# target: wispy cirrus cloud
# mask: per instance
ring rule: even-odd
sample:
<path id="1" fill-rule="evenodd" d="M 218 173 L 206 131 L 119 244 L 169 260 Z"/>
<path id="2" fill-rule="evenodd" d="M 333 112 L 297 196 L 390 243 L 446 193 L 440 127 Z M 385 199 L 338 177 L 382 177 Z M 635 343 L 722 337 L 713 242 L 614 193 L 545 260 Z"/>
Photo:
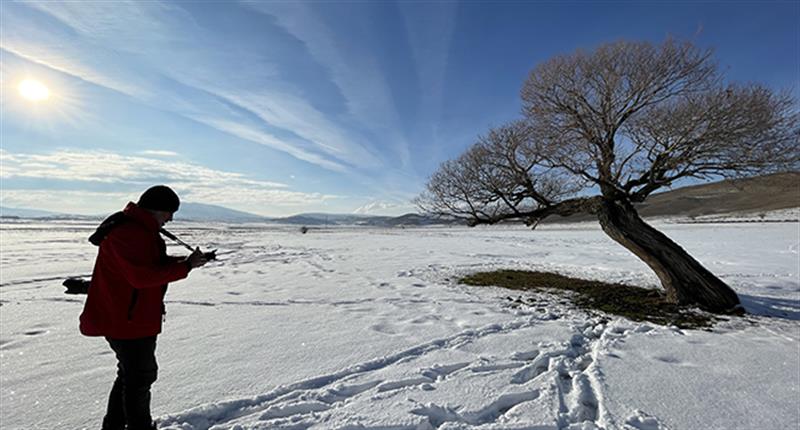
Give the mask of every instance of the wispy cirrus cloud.
<path id="1" fill-rule="evenodd" d="M 423 115 L 434 120 L 425 123 L 433 128 L 441 116 L 444 102 L 444 91 L 448 64 L 455 25 L 455 18 L 458 7 L 458 2 L 443 2 L 427 2 L 423 8 L 419 4 L 404 2 L 399 5 L 408 31 L 408 35 L 414 61 L 419 79 L 421 100 L 420 109 Z M 432 129 L 434 139 L 439 138 L 439 129 Z"/>
<path id="2" fill-rule="evenodd" d="M 429 138 L 431 126 L 422 118 L 438 114 L 452 28 L 455 6 L 429 6 L 386 5 L 352 4 L 339 8 L 328 5 L 269 2 L 197 5 L 185 3 L 120 1 L 116 2 L 25 2 L 4 6 L 2 52 L 36 64 L 120 93 L 108 96 L 191 121 L 194 135 L 184 140 L 179 134 L 165 149 L 175 149 L 178 153 L 219 154 L 219 149 L 192 145 L 217 145 L 208 127 L 237 139 L 220 139 L 226 143 L 239 140 L 265 146 L 282 153 L 274 157 L 265 150 L 237 147 L 237 157 L 251 152 L 260 164 L 247 160 L 243 163 L 250 172 L 282 170 L 283 178 L 298 171 L 298 185 L 310 190 L 322 183 L 314 178 L 318 167 L 339 175 L 325 173 L 324 189 L 332 190 L 332 182 L 346 183 L 350 189 L 335 193 L 353 196 L 344 211 L 375 199 L 405 202 L 420 181 L 411 158 L 435 141 Z M 72 147 L 116 149 L 111 139 L 81 140 Z M 166 153 L 140 152 L 147 147 L 135 147 L 128 152 L 155 158 L 175 157 Z M 97 127 L 103 127 L 103 111 L 98 109 L 91 118 Z M 283 195 L 289 201 L 306 201 L 302 195 Z M 304 163 L 285 163 L 284 153 Z M 271 169 L 272 159 L 283 164 L 281 169 Z M 92 88 L 92 96 L 110 93 Z M 128 129 L 141 127 L 133 118 Z M 264 201 L 278 195 L 273 188 Z M 310 199 L 327 199 L 326 194 L 314 196 Z"/>
<path id="3" fill-rule="evenodd" d="M 345 97 L 348 111 L 358 123 L 370 129 L 382 137 L 382 143 L 390 145 L 403 166 L 410 161 L 409 146 L 404 136 L 400 132 L 400 118 L 396 108 L 397 103 L 392 94 L 385 76 L 378 63 L 379 53 L 370 50 L 366 45 L 373 35 L 365 25 L 353 26 L 350 30 L 362 33 L 352 39 L 362 42 L 358 44 L 345 44 L 338 40 L 337 33 L 327 25 L 316 10 L 309 3 L 271 2 L 244 1 L 243 4 L 261 13 L 274 17 L 284 29 L 303 43 L 315 60 L 330 70 L 332 79 Z M 353 20 L 364 24 L 372 21 L 366 9 L 352 7 L 348 10 Z"/>
<path id="4" fill-rule="evenodd" d="M 282 140 L 266 134 L 258 132 L 251 127 L 235 121 L 225 120 L 216 118 L 200 117 L 190 115 L 190 117 L 199 121 L 210 125 L 216 129 L 249 141 L 265 145 L 286 152 L 299 159 L 328 169 L 333 171 L 344 172 L 348 170 L 346 166 L 340 163 L 328 159 L 312 152 L 304 151 L 296 146 L 290 145 Z"/>
<path id="5" fill-rule="evenodd" d="M 431 2 L 427 3 L 401 2 L 394 4 L 359 3 L 333 6 L 323 3 L 285 2 L 265 2 L 245 0 L 243 4 L 274 19 L 294 37 L 301 41 L 315 61 L 330 71 L 331 78 L 345 99 L 348 117 L 366 129 L 381 145 L 383 155 L 392 159 L 386 166 L 418 176 L 415 160 L 426 159 L 431 155 L 441 156 L 442 141 L 446 139 L 437 125 L 443 114 L 446 81 L 458 6 L 457 2 Z M 390 28 L 384 27 L 387 22 L 397 22 Z M 397 82 L 403 82 L 404 89 L 397 88 Z M 398 15 L 403 19 L 394 21 Z"/>
<path id="6" fill-rule="evenodd" d="M 11 11 L 13 19 L 3 20 L 11 23 L 0 47 L 8 52 L 30 61 L 128 95 L 160 109 L 166 109 L 227 133 L 236 129 L 234 136 L 268 146 L 324 168 L 343 172 L 345 165 L 365 169 L 380 168 L 383 162 L 362 138 L 314 107 L 303 95 L 287 91 L 287 86 L 278 79 L 271 59 L 254 51 L 231 46 L 231 41 L 221 41 L 178 6 L 167 3 L 154 2 L 74 3 L 39 2 L 16 5 Z M 63 27 L 60 32 L 39 30 L 26 13 L 17 9 L 28 7 L 48 15 Z M 179 89 L 162 86 L 165 78 L 180 84 Z M 241 110 L 253 115 L 244 119 Z"/>

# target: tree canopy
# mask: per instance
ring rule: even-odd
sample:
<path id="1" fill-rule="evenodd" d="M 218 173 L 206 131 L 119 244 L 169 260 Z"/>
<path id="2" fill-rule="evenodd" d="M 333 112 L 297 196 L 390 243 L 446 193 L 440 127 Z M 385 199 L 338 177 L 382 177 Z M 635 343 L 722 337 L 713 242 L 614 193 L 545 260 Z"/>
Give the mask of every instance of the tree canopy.
<path id="1" fill-rule="evenodd" d="M 571 54 L 555 57 L 535 67 L 521 89 L 522 118 L 489 130 L 460 157 L 446 162 L 431 177 L 424 193 L 415 200 L 425 212 L 467 218 L 471 224 L 492 223 L 508 219 L 522 219 L 532 224 L 552 214 L 569 215 L 578 212 L 595 213 L 598 200 L 641 202 L 655 191 L 680 179 L 742 176 L 800 168 L 800 153 L 797 104 L 788 91 L 778 92 L 756 83 L 740 84 L 724 82 L 710 50 L 701 49 L 688 42 L 668 40 L 660 44 L 621 41 L 603 45 L 592 51 L 579 50 Z"/>
<path id="2" fill-rule="evenodd" d="M 535 67 L 521 88 L 522 118 L 491 129 L 459 157 L 444 163 L 430 178 L 425 191 L 415 201 L 424 212 L 466 219 L 471 225 L 495 223 L 516 218 L 534 227 L 549 215 L 595 214 L 604 232 L 647 264 L 658 275 L 670 303 L 698 305 L 711 311 L 734 312 L 741 308 L 737 294 L 683 250 L 680 246 L 641 219 L 634 206 L 656 191 L 681 179 L 741 176 L 800 168 L 800 153 L 797 104 L 788 92 L 778 92 L 756 83 L 740 84 L 725 82 L 709 50 L 699 49 L 690 43 L 668 40 L 659 45 L 621 41 L 553 58 Z"/>

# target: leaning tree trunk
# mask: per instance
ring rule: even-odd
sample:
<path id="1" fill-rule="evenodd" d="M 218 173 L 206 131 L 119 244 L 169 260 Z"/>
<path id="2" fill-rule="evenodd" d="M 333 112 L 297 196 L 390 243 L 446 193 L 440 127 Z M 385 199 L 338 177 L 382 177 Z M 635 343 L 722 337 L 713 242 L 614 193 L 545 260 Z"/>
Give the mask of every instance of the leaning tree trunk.
<path id="1" fill-rule="evenodd" d="M 597 215 L 603 229 L 608 236 L 632 252 L 649 266 L 657 275 L 666 291 L 666 298 L 668 302 L 679 304 L 694 305 L 713 312 L 735 312 L 741 310 L 739 299 L 735 292 L 693 258 L 683 249 L 665 235 L 643 221 L 630 203 L 626 202 L 604 200 L 599 205 Z"/>

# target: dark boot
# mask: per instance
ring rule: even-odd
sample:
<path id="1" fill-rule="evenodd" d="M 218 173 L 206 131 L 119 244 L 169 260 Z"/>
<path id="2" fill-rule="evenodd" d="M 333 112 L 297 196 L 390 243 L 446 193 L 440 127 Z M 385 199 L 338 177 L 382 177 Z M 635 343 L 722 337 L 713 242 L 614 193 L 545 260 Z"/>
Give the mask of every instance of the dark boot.
<path id="1" fill-rule="evenodd" d="M 133 427 L 130 426 L 125 429 L 129 430 L 157 430 L 157 427 L 155 422 L 151 422 L 150 425 L 143 426 Z"/>

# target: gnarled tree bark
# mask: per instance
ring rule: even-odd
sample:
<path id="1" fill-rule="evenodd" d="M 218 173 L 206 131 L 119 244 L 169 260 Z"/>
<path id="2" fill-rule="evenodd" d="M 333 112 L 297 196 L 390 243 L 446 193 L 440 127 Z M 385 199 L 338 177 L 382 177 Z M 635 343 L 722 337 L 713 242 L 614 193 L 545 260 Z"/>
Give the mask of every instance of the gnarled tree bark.
<path id="1" fill-rule="evenodd" d="M 633 206 L 627 202 L 603 200 L 597 207 L 597 217 L 604 232 L 615 241 L 629 250 L 650 267 L 656 274 L 666 292 L 667 302 L 684 305 L 693 304 L 710 311 L 724 313 L 740 312 L 741 307 L 737 295 L 730 287 L 706 269 L 675 242 L 642 220 Z"/>

